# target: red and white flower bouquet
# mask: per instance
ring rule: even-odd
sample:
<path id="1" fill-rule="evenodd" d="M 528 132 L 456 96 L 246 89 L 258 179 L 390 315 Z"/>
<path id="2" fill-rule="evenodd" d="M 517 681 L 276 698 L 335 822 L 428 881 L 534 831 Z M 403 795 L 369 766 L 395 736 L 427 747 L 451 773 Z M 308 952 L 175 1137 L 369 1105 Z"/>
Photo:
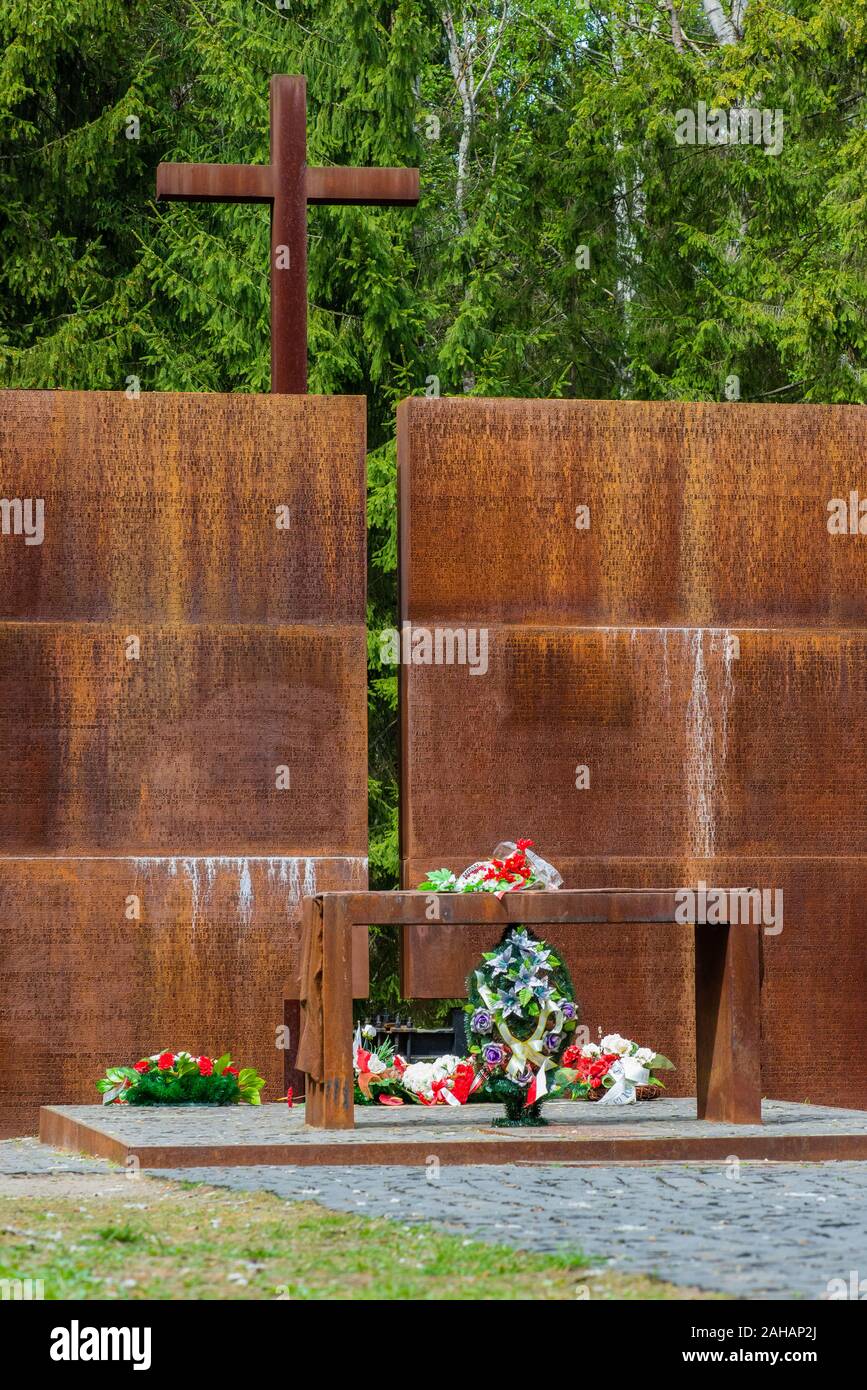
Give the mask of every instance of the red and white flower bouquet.
<path id="1" fill-rule="evenodd" d="M 533 852 L 534 840 L 523 838 L 515 842 L 505 841 L 498 844 L 489 859 L 475 861 L 458 875 L 445 868 L 429 872 L 423 882 L 418 885 L 420 891 L 465 893 L 488 892 L 501 897 L 505 893 L 527 889 L 554 890 L 562 886 L 562 877 L 552 865 Z"/>
<path id="2" fill-rule="evenodd" d="M 255 1106 L 260 1104 L 260 1093 L 266 1083 L 253 1068 L 238 1068 L 228 1052 L 219 1057 L 197 1056 L 185 1051 L 164 1050 L 140 1060 L 132 1066 L 109 1067 L 104 1076 L 95 1084 L 105 1104 L 153 1105 L 158 1104 L 207 1104 L 226 1105 L 244 1101 Z"/>
<path id="3" fill-rule="evenodd" d="M 453 1055 L 444 1055 L 431 1062 L 417 1062 L 406 1065 L 402 1078 L 402 1086 L 415 1100 L 424 1105 L 447 1104 L 455 1107 L 465 1104 L 471 1094 L 482 1085 L 482 1078 L 477 1076 L 473 1062 Z"/>
<path id="4" fill-rule="evenodd" d="M 673 1063 L 663 1055 L 615 1033 L 601 1038 L 599 1043 L 575 1044 L 567 1048 L 562 1055 L 559 1068 L 554 1079 L 558 1095 L 571 1099 L 597 1101 L 601 1104 L 632 1104 L 638 1099 L 651 1098 L 655 1090 L 664 1090 L 664 1084 L 654 1073 L 658 1071 L 674 1070 Z"/>

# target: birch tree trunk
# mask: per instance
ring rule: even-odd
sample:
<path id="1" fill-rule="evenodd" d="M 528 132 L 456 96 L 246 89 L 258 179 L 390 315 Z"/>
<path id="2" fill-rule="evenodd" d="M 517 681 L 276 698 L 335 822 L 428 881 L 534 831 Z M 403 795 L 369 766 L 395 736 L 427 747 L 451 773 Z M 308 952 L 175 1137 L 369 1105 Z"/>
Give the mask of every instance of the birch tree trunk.
<path id="1" fill-rule="evenodd" d="M 461 231 L 465 231 L 467 225 L 464 204 L 467 165 L 475 118 L 475 103 L 473 89 L 473 64 L 475 55 L 476 39 L 475 26 L 469 21 L 465 8 L 462 15 L 461 36 L 459 40 L 453 12 L 447 7 L 442 14 L 442 21 L 447 40 L 449 63 L 461 107 L 461 127 L 458 147 L 455 192 L 455 208 Z"/>
<path id="2" fill-rule="evenodd" d="M 703 0 L 704 10 L 716 38 L 720 44 L 736 44 L 742 36 L 742 24 L 748 0 L 733 0 L 731 19 L 726 13 L 721 0 Z M 735 14 L 737 14 L 740 24 L 735 22 Z"/>
<path id="3" fill-rule="evenodd" d="M 440 13 L 447 44 L 449 65 L 461 110 L 460 132 L 456 157 L 455 210 L 460 233 L 466 232 L 468 225 L 465 202 L 470 150 L 476 123 L 478 98 L 491 75 L 510 17 L 509 0 L 503 0 L 499 19 L 482 28 L 486 42 L 480 39 L 480 23 L 465 3 L 461 10 L 459 31 L 454 10 L 447 4 Z M 468 393 L 475 387 L 475 374 L 468 369 L 463 375 L 463 390 Z M 481 72 L 477 74 L 477 65 L 483 65 Z"/>

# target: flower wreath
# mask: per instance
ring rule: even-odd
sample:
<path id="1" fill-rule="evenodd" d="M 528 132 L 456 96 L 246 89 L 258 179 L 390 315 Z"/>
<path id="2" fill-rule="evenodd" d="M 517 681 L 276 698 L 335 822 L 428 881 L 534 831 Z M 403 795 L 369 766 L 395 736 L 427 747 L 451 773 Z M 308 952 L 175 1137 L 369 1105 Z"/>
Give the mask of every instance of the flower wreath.
<path id="1" fill-rule="evenodd" d="M 549 1084 L 580 1018 L 569 972 L 554 950 L 525 927 L 508 927 L 495 950 L 484 954 L 480 968 L 473 971 L 467 980 L 470 1050 L 483 1081 L 485 1097 L 503 1101 L 507 1117 L 498 1124 L 545 1124 L 540 1113 L 541 1102 L 550 1090 Z"/>

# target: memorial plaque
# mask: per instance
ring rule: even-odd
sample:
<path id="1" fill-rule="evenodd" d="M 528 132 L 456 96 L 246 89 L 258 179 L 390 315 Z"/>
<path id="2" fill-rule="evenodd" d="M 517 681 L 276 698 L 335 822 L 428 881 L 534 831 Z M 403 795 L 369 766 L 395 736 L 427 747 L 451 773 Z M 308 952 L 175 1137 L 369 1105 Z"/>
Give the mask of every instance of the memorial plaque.
<path id="1" fill-rule="evenodd" d="M 0 477 L 5 501 L 0 549 L 0 991 L 0 1134 L 34 1131 L 39 1103 L 96 1099 L 93 1083 L 106 1065 L 169 1046 L 232 1053 L 267 1077 L 266 1099 L 280 1096 L 298 1035 L 290 999 L 298 988 L 301 892 L 365 886 L 367 843 L 365 535 L 365 402 L 359 398 L 156 395 L 129 399 L 121 393 L 0 392 Z M 356 993 L 367 993 L 366 937 L 359 932 L 353 967 Z"/>
<path id="2" fill-rule="evenodd" d="M 867 742 L 867 535 L 859 534 L 863 408 L 414 399 L 399 410 L 402 667 L 402 847 L 404 884 L 415 886 L 432 867 L 462 868 L 504 837 L 530 834 L 572 887 L 757 887 L 782 896 L 782 931 L 770 920 L 764 933 L 763 1082 L 766 1095 L 803 1101 L 802 1043 L 840 1029 L 846 1040 L 823 1057 L 822 1096 L 828 1104 L 867 1104 L 867 1075 L 850 1060 L 867 1035 L 867 800 L 863 793 L 863 750 Z M 591 1034 L 618 1029 L 677 1058 L 676 1094 L 693 1092 L 692 932 L 685 928 L 682 947 L 662 944 L 650 926 L 609 931 L 551 927 L 551 936 L 566 953 Z M 481 930 L 431 926 L 404 931 L 403 986 L 407 997 L 449 997 L 462 993 L 466 975 L 488 942 Z"/>

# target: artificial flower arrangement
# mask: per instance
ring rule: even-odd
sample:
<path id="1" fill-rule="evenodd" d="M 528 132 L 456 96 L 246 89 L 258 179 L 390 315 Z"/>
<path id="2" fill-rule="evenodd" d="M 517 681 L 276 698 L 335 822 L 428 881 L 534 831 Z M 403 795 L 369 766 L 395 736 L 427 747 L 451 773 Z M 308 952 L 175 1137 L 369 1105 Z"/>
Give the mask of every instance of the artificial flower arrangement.
<path id="1" fill-rule="evenodd" d="M 507 1114 L 494 1125 L 513 1126 L 542 1125 L 541 1106 L 572 1032 L 577 1028 L 579 1014 L 567 968 L 548 945 L 524 927 L 509 926 L 495 951 L 486 952 L 480 965 L 467 980 L 470 1050 L 469 1059 L 448 1055 L 429 1063 L 408 1064 L 386 1042 L 371 1050 L 363 1045 L 377 1036 L 370 1024 L 356 1030 L 353 1052 L 356 1101 L 388 1104 L 414 1103 L 462 1105 L 473 1099 L 502 1101 Z M 517 866 L 505 872 L 519 873 Z"/>
<path id="2" fill-rule="evenodd" d="M 467 982 L 470 1047 L 482 1085 L 481 1097 L 504 1102 L 506 1116 L 493 1122 L 500 1127 L 546 1125 L 541 1115 L 542 1100 L 553 1091 L 552 1083 L 580 1016 L 568 970 L 551 947 L 526 928 L 509 926 L 494 951 L 484 953 L 481 966 L 470 975 Z"/>
<path id="3" fill-rule="evenodd" d="M 354 1050 L 356 1101 L 389 1104 L 413 1103 L 462 1105 L 472 1100 L 495 1100 L 504 1103 L 505 1117 L 492 1122 L 503 1127 L 545 1125 L 540 1108 L 545 1097 L 624 1104 L 653 1096 L 664 1085 L 652 1072 L 674 1068 L 668 1059 L 613 1033 L 597 1044 L 577 1045 L 572 1039 L 580 1017 L 568 970 L 550 946 L 524 927 L 508 926 L 496 950 L 487 953 L 467 981 L 470 1058 L 443 1056 L 430 1063 L 407 1064 L 386 1042 L 373 1051 L 363 1048 L 361 1031 L 357 1032 Z M 418 890 L 441 893 L 491 892 L 497 896 L 527 889 L 557 890 L 564 882 L 557 870 L 534 852 L 532 839 L 500 842 L 489 859 L 475 861 L 458 875 L 446 868 L 430 871 Z M 375 1029 L 365 1024 L 364 1037 L 375 1039 Z"/>
<path id="4" fill-rule="evenodd" d="M 460 1105 L 467 1101 L 476 1074 L 471 1061 L 451 1055 L 442 1056 L 431 1062 L 409 1063 L 393 1049 L 393 1045 L 387 1040 L 374 1047 L 366 1047 L 365 1042 L 370 1043 L 376 1038 L 376 1030 L 371 1024 L 357 1027 L 353 1047 L 353 1057 L 355 1084 L 354 1102 L 364 1104 L 376 1102 L 385 1105 L 400 1105 L 406 1102 L 427 1105 L 443 1104 Z"/>
<path id="5" fill-rule="evenodd" d="M 472 1101 L 502 1100 L 507 1108 L 506 1121 L 523 1125 L 544 1123 L 539 1113 L 542 1098 L 617 1104 L 629 1104 L 654 1098 L 664 1090 L 664 1084 L 653 1072 L 675 1069 L 667 1057 L 614 1033 L 584 1046 L 568 1041 L 578 1023 L 578 1005 L 566 998 L 559 1004 L 564 1016 L 563 1029 L 565 1044 L 555 1065 L 556 1047 L 542 1058 L 551 1064 L 534 1073 L 527 1085 L 526 1072 L 517 1084 L 509 1076 L 509 1062 L 515 1055 L 514 1049 L 494 1036 L 492 1011 L 471 1005 L 470 1027 L 479 1029 L 479 1041 L 468 1059 L 446 1054 L 430 1062 L 408 1063 L 386 1042 L 371 1050 L 363 1046 L 362 1039 L 374 1039 L 377 1031 L 369 1024 L 357 1030 L 354 1048 L 355 1103 L 393 1105 L 411 1104 L 460 1106 Z"/>
<path id="6" fill-rule="evenodd" d="M 367 1047 L 363 1043 L 373 1041 L 376 1036 L 376 1030 L 372 1025 L 366 1024 L 357 1028 L 353 1045 L 354 1085 L 354 1103 L 403 1104 L 402 1078 L 407 1066 L 403 1058 L 395 1052 L 392 1044 L 387 1040 L 375 1046 Z"/>
<path id="7" fill-rule="evenodd" d="M 639 1099 L 651 1099 L 664 1089 L 664 1084 L 653 1072 L 675 1069 L 673 1063 L 666 1057 L 617 1034 L 610 1034 L 601 1038 L 600 1042 L 569 1046 L 562 1053 L 560 1066 L 554 1079 L 558 1094 L 570 1099 L 597 1101 L 601 1104 L 630 1104 Z"/>
<path id="8" fill-rule="evenodd" d="M 467 1103 L 470 1097 L 482 1084 L 471 1061 L 452 1055 L 444 1055 L 431 1062 L 410 1063 L 406 1066 L 402 1080 L 404 1088 L 422 1105 L 447 1104 L 453 1106 L 459 1106 Z"/>
<path id="9" fill-rule="evenodd" d="M 519 839 L 515 842 L 505 841 L 497 845 L 489 859 L 476 861 L 458 875 L 445 868 L 431 871 L 419 886 L 420 891 L 465 893 L 490 892 L 502 897 L 503 893 L 528 889 L 558 889 L 562 884 L 562 878 L 556 869 L 532 851 L 533 841 L 529 839 Z"/>
<path id="10" fill-rule="evenodd" d="M 226 1105 L 244 1101 L 255 1106 L 261 1103 L 260 1093 L 266 1083 L 253 1068 L 239 1069 L 232 1061 L 230 1052 L 215 1058 L 165 1050 L 139 1061 L 132 1066 L 110 1067 L 96 1084 L 105 1104 L 153 1105 L 158 1104 L 199 1104 Z"/>

